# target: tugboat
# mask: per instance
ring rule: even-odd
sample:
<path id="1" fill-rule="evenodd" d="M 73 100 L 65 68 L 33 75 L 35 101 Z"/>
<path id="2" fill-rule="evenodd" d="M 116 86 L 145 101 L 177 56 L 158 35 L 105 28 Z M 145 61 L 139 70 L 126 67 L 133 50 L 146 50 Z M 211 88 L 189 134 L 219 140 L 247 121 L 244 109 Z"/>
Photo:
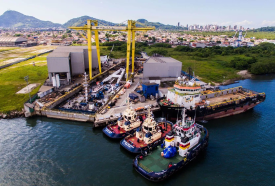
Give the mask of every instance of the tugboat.
<path id="1" fill-rule="evenodd" d="M 125 148 L 127 150 L 132 153 L 141 153 L 142 151 L 146 151 L 147 149 L 151 149 L 161 144 L 167 133 L 171 131 L 173 123 L 168 121 L 162 121 L 157 123 L 152 115 L 150 111 L 150 107 L 149 106 L 147 117 L 143 122 L 141 126 L 137 128 L 136 132 L 127 136 L 120 142 L 121 146 Z"/>
<path id="2" fill-rule="evenodd" d="M 173 127 L 173 131 L 171 131 L 167 134 L 165 138 L 164 143 L 156 147 L 156 149 L 146 155 L 138 155 L 134 160 L 133 165 L 137 172 L 138 172 L 147 179 L 151 181 L 157 182 L 162 181 L 166 179 L 176 172 L 183 168 L 197 157 L 207 148 L 208 144 L 209 134 L 206 128 L 201 125 L 197 124 L 193 118 L 185 116 L 185 108 L 182 115 L 182 121 L 177 122 Z"/>
<path id="3" fill-rule="evenodd" d="M 130 107 L 129 98 L 129 96 L 127 100 L 128 105 L 126 110 L 123 112 L 122 116 L 118 119 L 117 123 L 107 125 L 103 130 L 103 133 L 107 135 L 109 137 L 115 139 L 119 139 L 123 138 L 128 135 L 134 133 L 136 129 L 137 128 L 141 125 L 143 120 L 142 117 L 138 117 L 138 115 L 136 111 L 132 108 Z"/>
<path id="4" fill-rule="evenodd" d="M 200 81 L 195 78 L 189 79 L 185 77 L 178 77 L 178 79 L 175 83 L 173 88 L 168 89 L 167 97 L 163 97 L 158 99 L 157 101 L 163 113 L 165 113 L 170 120 L 176 119 L 178 112 L 186 107 L 188 115 L 196 115 L 196 120 L 203 121 L 220 118 L 228 116 L 234 115 L 245 112 L 251 109 L 265 100 L 266 96 L 265 93 L 260 93 L 250 90 L 240 87 L 242 86 L 221 90 L 217 87 L 212 87 Z"/>

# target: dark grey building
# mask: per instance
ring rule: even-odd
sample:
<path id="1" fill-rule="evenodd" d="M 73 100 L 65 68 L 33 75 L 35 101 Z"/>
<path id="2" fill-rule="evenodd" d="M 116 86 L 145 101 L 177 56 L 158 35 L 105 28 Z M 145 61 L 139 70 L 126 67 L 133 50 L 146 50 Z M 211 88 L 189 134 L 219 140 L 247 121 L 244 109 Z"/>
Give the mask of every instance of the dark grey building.
<path id="1" fill-rule="evenodd" d="M 52 77 L 56 77 L 56 74 L 58 74 L 60 79 L 60 83 L 61 85 L 68 84 L 71 82 L 72 76 L 82 74 L 87 70 L 89 69 L 88 50 L 86 46 L 60 46 L 47 56 L 47 63 L 48 67 L 49 79 L 50 83 L 52 83 Z M 97 70 L 98 66 L 98 60 L 97 55 L 96 48 L 94 45 L 92 48 L 92 68 Z"/>
<path id="2" fill-rule="evenodd" d="M 143 65 L 143 78 L 158 77 L 164 78 L 165 77 L 179 77 L 181 74 L 182 66 L 182 62 L 170 57 L 149 57 L 151 58 L 147 59 Z"/>
<path id="3" fill-rule="evenodd" d="M 14 47 L 19 46 L 25 43 L 27 43 L 27 39 L 20 37 L 11 37 L 1 36 L 0 39 L 0 46 L 10 47 Z"/>

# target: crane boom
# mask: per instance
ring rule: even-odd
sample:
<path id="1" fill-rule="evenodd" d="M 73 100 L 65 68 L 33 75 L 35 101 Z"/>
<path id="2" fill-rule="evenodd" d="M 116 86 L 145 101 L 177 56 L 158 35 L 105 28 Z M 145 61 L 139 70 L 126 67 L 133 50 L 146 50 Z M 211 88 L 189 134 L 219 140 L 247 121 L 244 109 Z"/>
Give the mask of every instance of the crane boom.
<path id="1" fill-rule="evenodd" d="M 93 30 L 95 33 L 95 37 L 97 52 L 99 67 L 99 72 L 102 73 L 101 70 L 100 54 L 99 44 L 98 31 L 124 31 L 128 33 L 127 46 L 127 58 L 126 65 L 127 81 L 129 77 L 129 67 L 130 55 L 130 51 L 131 41 L 132 43 L 132 73 L 134 72 L 134 68 L 135 48 L 135 32 L 138 31 L 144 31 L 144 32 L 155 29 L 155 27 L 146 27 L 142 28 L 140 27 L 136 27 L 137 22 L 132 20 L 128 20 L 128 25 L 126 26 L 98 26 L 98 21 L 96 20 L 87 20 L 87 24 L 83 26 L 79 27 L 69 27 L 70 29 L 79 30 L 83 30 L 87 31 L 87 37 L 88 38 L 84 37 L 88 42 L 89 69 L 90 81 L 92 78 L 92 55 L 91 38 L 91 34 Z M 91 24 L 94 23 L 94 25 Z"/>

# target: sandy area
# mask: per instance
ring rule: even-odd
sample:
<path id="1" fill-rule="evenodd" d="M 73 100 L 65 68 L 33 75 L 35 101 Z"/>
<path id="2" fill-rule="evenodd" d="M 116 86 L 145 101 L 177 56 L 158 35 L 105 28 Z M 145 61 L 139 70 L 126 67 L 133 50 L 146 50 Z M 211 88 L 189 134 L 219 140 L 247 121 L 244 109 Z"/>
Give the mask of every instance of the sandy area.
<path id="1" fill-rule="evenodd" d="M 237 74 L 243 77 L 244 78 L 251 78 L 252 76 L 252 74 L 247 71 L 249 70 L 242 70 L 237 73 Z"/>

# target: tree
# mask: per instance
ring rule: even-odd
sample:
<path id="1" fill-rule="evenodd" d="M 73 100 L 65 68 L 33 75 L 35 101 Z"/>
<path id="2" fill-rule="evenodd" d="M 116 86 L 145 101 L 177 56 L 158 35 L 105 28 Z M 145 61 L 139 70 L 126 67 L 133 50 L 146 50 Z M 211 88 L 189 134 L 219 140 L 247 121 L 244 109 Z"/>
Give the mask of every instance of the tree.
<path id="1" fill-rule="evenodd" d="M 156 40 L 155 37 L 152 37 L 152 41 L 154 44 Z"/>

